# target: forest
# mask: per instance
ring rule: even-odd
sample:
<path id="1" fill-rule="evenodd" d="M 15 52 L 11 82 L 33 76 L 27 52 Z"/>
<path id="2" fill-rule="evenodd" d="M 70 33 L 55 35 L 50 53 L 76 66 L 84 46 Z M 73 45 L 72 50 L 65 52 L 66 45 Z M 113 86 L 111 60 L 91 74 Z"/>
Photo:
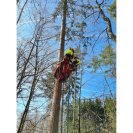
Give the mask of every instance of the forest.
<path id="1" fill-rule="evenodd" d="M 17 10 L 17 66 L 16 99 L 17 109 L 17 133 L 116 133 L 116 87 L 116 11 L 116 0 L 17 0 Z M 62 61 L 65 55 L 65 51 L 70 48 L 74 48 L 74 55 L 80 59 L 80 63 L 75 71 L 72 71 L 71 75 L 64 81 L 60 81 L 53 75 L 57 67 L 58 63 Z"/>

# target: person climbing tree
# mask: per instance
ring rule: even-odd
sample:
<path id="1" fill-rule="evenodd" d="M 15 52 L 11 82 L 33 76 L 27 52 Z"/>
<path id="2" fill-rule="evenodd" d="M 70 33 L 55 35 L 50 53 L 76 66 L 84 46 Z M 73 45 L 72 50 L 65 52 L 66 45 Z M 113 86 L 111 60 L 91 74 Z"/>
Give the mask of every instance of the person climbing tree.
<path id="1" fill-rule="evenodd" d="M 63 60 L 64 61 L 59 62 L 57 66 L 57 69 L 55 71 L 54 76 L 60 80 L 58 81 L 64 81 L 69 77 L 72 72 L 73 71 L 77 70 L 77 67 L 80 63 L 80 61 L 78 57 L 74 57 L 74 49 L 71 48 L 65 51 L 65 56 Z"/>
<path id="2" fill-rule="evenodd" d="M 78 57 L 74 57 L 74 60 L 69 64 L 69 68 L 67 70 L 66 76 L 67 75 L 65 80 L 71 75 L 72 71 L 77 71 L 77 68 L 80 63 L 80 61 Z"/>
<path id="3" fill-rule="evenodd" d="M 70 71 L 70 64 L 72 64 L 72 60 L 74 56 L 74 50 L 75 49 L 71 48 L 65 51 L 65 55 L 63 61 L 59 62 L 57 65 L 57 67 L 54 73 L 54 76 L 58 79 L 59 79 L 60 82 L 62 79 L 62 81 L 66 79 L 67 78 L 69 73 L 70 73 L 71 69 Z"/>

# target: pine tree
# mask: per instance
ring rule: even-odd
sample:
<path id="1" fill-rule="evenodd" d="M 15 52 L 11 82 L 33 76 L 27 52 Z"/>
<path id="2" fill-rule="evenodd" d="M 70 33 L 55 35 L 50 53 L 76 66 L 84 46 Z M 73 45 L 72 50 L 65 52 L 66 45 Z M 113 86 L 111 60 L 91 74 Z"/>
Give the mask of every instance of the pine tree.
<path id="1" fill-rule="evenodd" d="M 49 133 L 58 133 L 58 129 L 59 117 L 60 106 L 61 94 L 62 83 L 60 82 L 58 81 L 60 80 L 56 80 L 55 83 L 53 95 L 52 106 L 50 120 L 50 126 Z M 62 23 L 60 37 L 60 47 L 59 56 L 59 60 L 60 62 L 63 58 L 64 54 L 65 36 L 66 22 L 67 3 L 67 0 L 64 0 L 63 6 L 63 10 Z"/>

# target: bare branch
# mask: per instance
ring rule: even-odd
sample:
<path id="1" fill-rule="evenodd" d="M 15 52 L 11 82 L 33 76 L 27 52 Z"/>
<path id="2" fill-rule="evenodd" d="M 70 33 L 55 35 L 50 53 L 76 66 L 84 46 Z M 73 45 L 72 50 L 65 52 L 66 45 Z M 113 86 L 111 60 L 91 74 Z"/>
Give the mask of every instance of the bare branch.
<path id="1" fill-rule="evenodd" d="M 28 1 L 29 0 L 26 0 L 21 10 L 17 20 L 17 25 L 21 17 L 24 10 L 24 8 L 26 5 Z M 19 1 L 20 0 L 17 0 L 17 4 Z"/>
<path id="2" fill-rule="evenodd" d="M 108 32 L 112 40 L 113 39 L 116 43 L 116 35 L 113 33 L 112 28 L 111 21 L 110 20 L 105 14 L 102 8 L 101 9 L 101 5 L 103 2 L 100 4 L 99 4 L 97 0 L 96 0 L 97 6 L 98 4 L 98 9 L 100 13 L 101 14 L 103 19 L 107 24 L 108 26 L 107 25 Z"/>

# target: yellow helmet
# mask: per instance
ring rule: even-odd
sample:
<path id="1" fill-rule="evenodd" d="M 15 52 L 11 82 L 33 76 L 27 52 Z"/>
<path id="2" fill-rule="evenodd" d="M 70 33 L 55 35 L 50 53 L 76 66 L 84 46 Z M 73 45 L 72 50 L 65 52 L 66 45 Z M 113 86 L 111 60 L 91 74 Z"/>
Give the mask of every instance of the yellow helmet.
<path id="1" fill-rule="evenodd" d="M 68 49 L 68 50 L 65 51 L 65 54 L 73 55 L 73 52 L 72 51 Z"/>
<path id="2" fill-rule="evenodd" d="M 74 55 L 74 50 L 75 49 L 71 48 L 67 50 L 66 49 L 65 54 L 68 54 L 72 56 Z"/>

